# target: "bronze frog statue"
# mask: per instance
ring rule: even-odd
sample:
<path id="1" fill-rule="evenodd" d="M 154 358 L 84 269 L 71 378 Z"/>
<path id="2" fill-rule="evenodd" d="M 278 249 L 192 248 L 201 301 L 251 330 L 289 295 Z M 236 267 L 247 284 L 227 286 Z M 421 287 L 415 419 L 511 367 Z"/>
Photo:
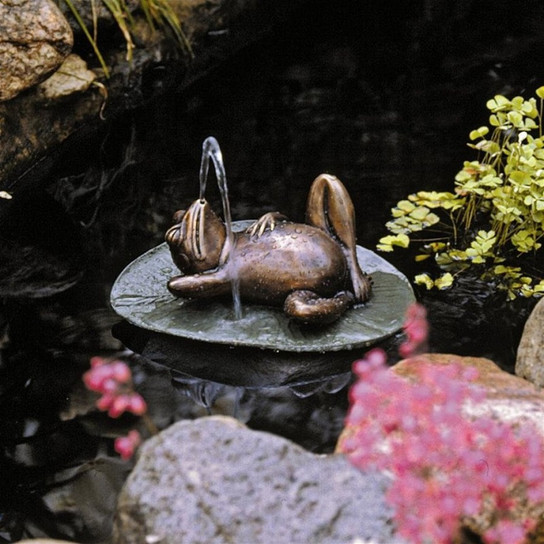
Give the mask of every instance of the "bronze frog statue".
<path id="1" fill-rule="evenodd" d="M 309 193 L 306 214 L 306 224 L 292 222 L 277 212 L 266 213 L 245 231 L 233 233 L 233 251 L 228 246 L 226 227 L 204 199 L 198 199 L 185 211 L 178 211 L 174 216 L 175 224 L 166 232 L 165 239 L 170 249 L 173 261 L 183 274 L 172 277 L 168 282 L 168 288 L 175 297 L 206 298 L 228 295 L 231 291 L 231 273 L 237 274 L 241 299 L 250 302 L 283 307 L 288 316 L 302 323 L 323 324 L 335 321 L 353 304 L 365 302 L 369 297 L 372 279 L 360 269 L 356 256 L 355 217 L 352 201 L 344 185 L 334 176 L 322 174 L 314 180 Z M 227 267 L 231 252 L 235 257 Z"/>

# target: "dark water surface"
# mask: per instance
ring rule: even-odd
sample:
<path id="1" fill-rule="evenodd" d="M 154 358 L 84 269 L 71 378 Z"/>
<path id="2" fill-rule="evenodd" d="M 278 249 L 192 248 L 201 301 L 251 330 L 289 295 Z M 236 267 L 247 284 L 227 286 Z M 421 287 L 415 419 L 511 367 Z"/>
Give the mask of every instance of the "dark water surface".
<path id="1" fill-rule="evenodd" d="M 85 142 L 73 141 L 41 182 L 1 203 L 0 292 L 4 302 L 0 310 L 0 475 L 3 491 L 0 501 L 0 541 L 10 541 L 33 534 L 96 542 L 108 539 L 115 495 L 129 467 L 112 453 L 112 438 L 138 423 L 130 418 L 112 422 L 91 410 L 93 399 L 83 391 L 79 380 L 92 355 L 123 354 L 134 370 L 136 383 L 149 403 L 151 414 L 161 428 L 178 419 L 214 413 L 234 414 L 254 428 L 265 429 L 294 439 L 312 451 L 330 452 L 342 427 L 349 373 L 294 387 L 245 388 L 199 379 L 152 363 L 129 351 L 110 331 L 119 321 L 107 304 L 112 283 L 128 262 L 161 242 L 173 212 L 197 198 L 201 143 L 210 134 L 222 144 L 234 220 L 252 218 L 276 209 L 299 221 L 303 219 L 307 190 L 319 172 L 335 174 L 345 183 L 356 205 L 359 244 L 372 248 L 384 233 L 391 206 L 414 190 L 451 190 L 455 173 L 472 156 L 465 144 L 469 131 L 487 122 L 486 100 L 496 93 L 530 95 L 543 83 L 543 10 L 538 2 L 409 2 L 394 10 L 390 5 L 348 1 L 340 3 L 315 2 L 313 10 L 306 10 L 182 94 L 169 94 L 122 119 L 111 119 L 100 133 Z M 488 356 L 511 370 L 521 327 L 531 305 L 503 304 L 486 285 L 468 282 L 456 291 L 423 298 L 430 310 L 433 351 Z M 414 269 L 406 255 L 393 254 L 391 261 L 410 277 Z M 210 182 L 207 196 L 217 211 L 221 209 L 219 192 Z"/>

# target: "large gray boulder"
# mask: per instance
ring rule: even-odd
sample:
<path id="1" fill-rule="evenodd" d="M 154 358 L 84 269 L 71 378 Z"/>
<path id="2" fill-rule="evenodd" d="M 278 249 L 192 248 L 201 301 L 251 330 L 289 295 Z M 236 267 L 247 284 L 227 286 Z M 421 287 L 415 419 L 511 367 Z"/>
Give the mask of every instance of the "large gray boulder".
<path id="1" fill-rule="evenodd" d="M 192 421 L 180 421 L 143 445 L 137 463 L 120 494 L 114 530 L 114 541 L 118 544 L 138 543 L 156 541 L 162 544 L 230 543 L 319 544 L 351 544 L 355 542 L 392 543 L 401 541 L 393 536 L 390 520 L 391 512 L 383 497 L 388 480 L 382 475 L 360 473 L 342 455 L 315 455 L 285 439 L 268 433 L 250 430 L 232 418 L 215 416 Z"/>
<path id="2" fill-rule="evenodd" d="M 0 0 L 0 74 L 0 101 L 11 99 L 24 90 L 38 83 L 59 67 L 71 50 L 73 43 L 73 37 L 71 27 L 53 0 Z"/>

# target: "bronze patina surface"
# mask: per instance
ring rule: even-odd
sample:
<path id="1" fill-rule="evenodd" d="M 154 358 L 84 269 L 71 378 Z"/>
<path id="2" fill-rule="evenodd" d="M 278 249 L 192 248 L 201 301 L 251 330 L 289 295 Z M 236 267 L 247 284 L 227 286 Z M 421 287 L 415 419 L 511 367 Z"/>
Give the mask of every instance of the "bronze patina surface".
<path id="1" fill-rule="evenodd" d="M 168 289 L 174 296 L 186 298 L 210 298 L 228 295 L 231 291 L 231 278 L 235 277 L 239 284 L 241 300 L 282 307 L 287 315 L 298 322 L 323 324 L 335 321 L 353 304 L 366 302 L 370 296 L 371 280 L 360 268 L 356 257 L 355 216 L 352 201 L 343 184 L 334 176 L 323 174 L 315 179 L 309 193 L 306 214 L 306 223 L 293 223 L 277 212 L 265 214 L 245 231 L 234 233 L 233 248 L 229 247 L 225 226 L 204 199 L 195 200 L 187 211 L 175 212 L 176 224 L 168 230 L 165 237 L 174 262 L 183 274 L 172 277 L 168 282 Z"/>

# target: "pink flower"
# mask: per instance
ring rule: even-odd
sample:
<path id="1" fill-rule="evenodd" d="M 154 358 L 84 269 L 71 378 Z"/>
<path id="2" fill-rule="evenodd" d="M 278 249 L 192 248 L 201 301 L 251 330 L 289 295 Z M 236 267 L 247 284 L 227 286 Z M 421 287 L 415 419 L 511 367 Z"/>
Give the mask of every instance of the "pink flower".
<path id="1" fill-rule="evenodd" d="M 126 412 L 143 417 L 146 425 L 152 434 L 158 431 L 146 413 L 147 405 L 142 396 L 133 390 L 132 375 L 130 368 L 126 363 L 117 360 L 111 361 L 98 356 L 90 359 L 91 368 L 83 376 L 83 380 L 87 388 L 101 394 L 96 403 L 96 407 L 101 411 L 107 411 L 110 417 L 117 418 Z M 124 459 L 131 457 L 135 449 L 142 439 L 137 431 L 131 431 L 127 437 L 118 438 L 115 442 L 115 448 Z"/>
<path id="2" fill-rule="evenodd" d="M 425 307 L 417 303 L 412 303 L 407 309 L 403 327 L 406 338 L 405 342 L 399 347 L 399 353 L 404 358 L 412 357 L 423 352 L 427 351 L 427 343 L 429 328 L 428 322 L 426 318 L 427 314 Z"/>
<path id="3" fill-rule="evenodd" d="M 119 453 L 122 459 L 126 460 L 130 459 L 141 442 L 141 437 L 138 431 L 134 430 L 131 430 L 126 437 L 119 437 L 115 439 L 114 444 L 115 451 Z"/>
<path id="4" fill-rule="evenodd" d="M 512 544 L 523 544 L 526 540 L 526 529 L 515 524 L 513 521 L 504 519 L 503 520 L 499 520 L 497 524 L 485 532 L 484 538 L 486 543 L 501 544 L 505 543 Z"/>
<path id="5" fill-rule="evenodd" d="M 462 415 L 465 402 L 478 403 L 485 397 L 484 391 L 473 384 L 478 374 L 476 369 L 465 369 L 458 365 L 434 366 L 421 357 L 415 382 L 404 380 L 387 368 L 385 352 L 375 349 L 352 366 L 357 378 L 349 393 L 350 407 L 346 419 L 346 430 L 339 446 L 355 466 L 365 470 L 372 468 L 386 471 L 394 477 L 386 498 L 394 508 L 397 527 L 401 535 L 414 542 L 450 543 L 458 534 L 463 519 L 473 517 L 487 508 L 493 508 L 492 525 L 481 535 L 486 543 L 523 542 L 526 532 L 535 526 L 530 517 L 530 509 L 522 510 L 526 504 L 540 504 L 544 509 L 544 441 L 538 431 L 528 425 L 518 429 L 490 418 L 469 420 Z M 429 328 L 415 323 L 425 320 L 424 312 L 415 307 L 409 313 L 413 324 L 406 327 L 411 348 L 421 347 L 427 340 L 420 332 Z M 513 520 L 513 511 L 519 512 Z"/>
<path id="6" fill-rule="evenodd" d="M 147 410 L 147 405 L 144 399 L 137 393 L 133 393 L 129 399 L 128 404 L 126 410 L 136 415 L 143 415 Z"/>

